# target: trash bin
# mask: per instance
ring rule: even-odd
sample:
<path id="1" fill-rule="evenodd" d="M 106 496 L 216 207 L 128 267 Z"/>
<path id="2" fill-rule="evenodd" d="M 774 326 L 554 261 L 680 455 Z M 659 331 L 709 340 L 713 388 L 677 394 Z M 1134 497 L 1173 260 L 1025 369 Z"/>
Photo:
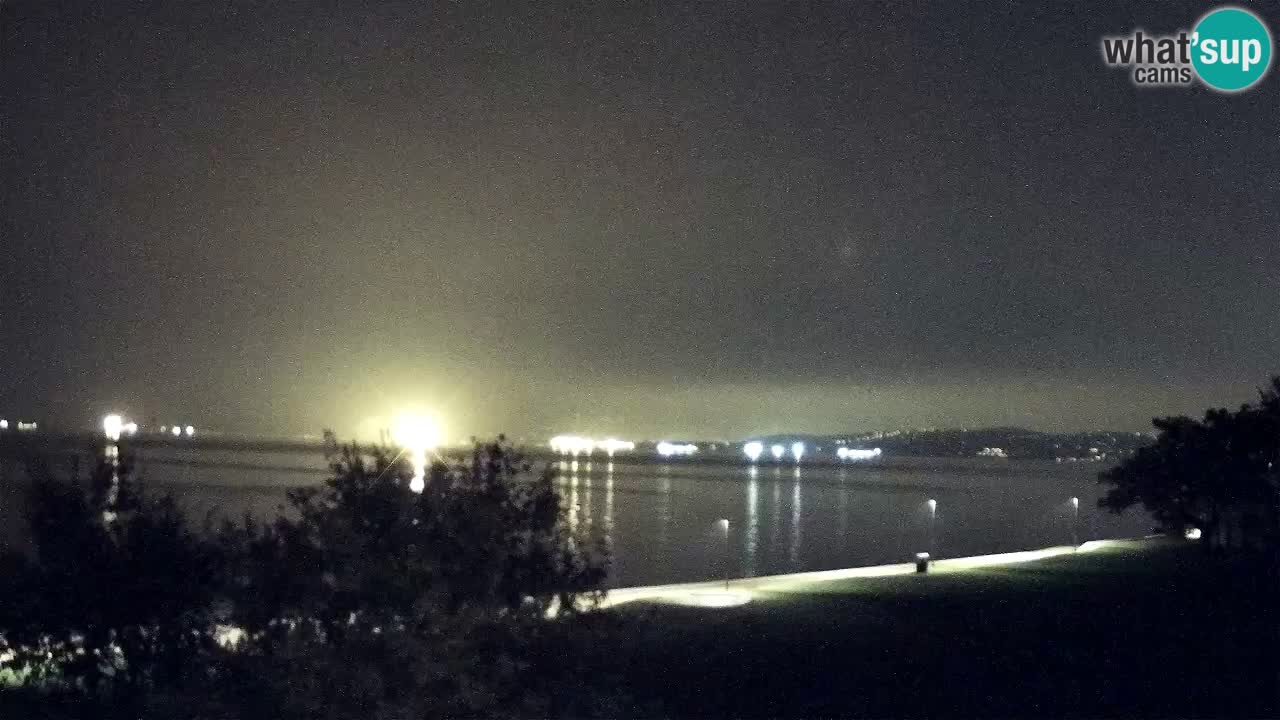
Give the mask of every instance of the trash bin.
<path id="1" fill-rule="evenodd" d="M 930 560 L 930 554 L 927 552 L 920 552 L 915 554 L 916 566 L 916 572 L 922 574 L 927 573 Z"/>

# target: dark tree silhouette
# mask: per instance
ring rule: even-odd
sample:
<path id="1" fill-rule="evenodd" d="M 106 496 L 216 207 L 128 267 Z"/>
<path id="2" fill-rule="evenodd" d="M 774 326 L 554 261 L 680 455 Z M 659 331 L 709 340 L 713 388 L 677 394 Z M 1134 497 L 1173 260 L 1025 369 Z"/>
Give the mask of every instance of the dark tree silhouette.
<path id="1" fill-rule="evenodd" d="M 1238 410 L 1210 409 L 1200 421 L 1185 417 L 1158 418 L 1152 422 L 1158 433 L 1156 441 L 1116 467 L 1099 475 L 1100 482 L 1111 487 L 1099 504 L 1118 513 L 1140 503 L 1167 532 L 1180 532 L 1193 527 L 1203 531 L 1207 547 L 1280 548 L 1280 377 L 1273 377 L 1255 404 L 1245 404 Z"/>
<path id="2" fill-rule="evenodd" d="M 282 717 L 419 716 L 426 714 L 548 713 L 548 683 L 539 681 L 541 650 L 600 621 L 579 616 L 584 600 L 588 605 L 606 577 L 604 558 L 585 552 L 563 524 L 552 471 L 533 475 L 501 437 L 496 443 L 477 445 L 468 462 L 431 466 L 424 493 L 409 490 L 412 469 L 385 449 L 348 446 L 332 451 L 332 477 L 322 489 L 294 490 L 289 497 L 298 519 L 279 518 L 266 528 L 248 525 L 226 541 L 242 549 L 234 581 L 234 623 L 246 631 L 240 673 L 273 703 L 267 711 Z"/>

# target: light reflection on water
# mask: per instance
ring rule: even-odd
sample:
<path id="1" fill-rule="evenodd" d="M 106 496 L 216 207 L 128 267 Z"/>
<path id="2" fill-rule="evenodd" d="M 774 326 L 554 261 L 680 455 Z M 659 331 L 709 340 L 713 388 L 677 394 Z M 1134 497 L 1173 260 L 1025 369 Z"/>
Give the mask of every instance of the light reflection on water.
<path id="1" fill-rule="evenodd" d="M 758 468 L 754 465 L 749 468 L 749 479 L 747 485 L 747 531 L 745 543 L 745 557 L 743 575 L 747 577 L 754 577 L 756 573 L 756 554 L 759 542 L 758 491 Z"/>
<path id="2" fill-rule="evenodd" d="M 711 529 L 719 518 L 729 518 L 733 576 L 762 575 L 905 561 L 928 541 L 928 497 L 939 499 L 934 551 L 941 556 L 972 555 L 1041 547 L 1069 542 L 1071 535 L 1071 496 L 1080 496 L 1080 539 L 1142 535 L 1151 524 L 1139 514 L 1116 517 L 1096 510 L 1098 466 L 945 459 L 890 459 L 880 465 L 806 468 L 687 464 L 640 465 L 621 462 L 561 462 L 558 484 L 567 525 L 584 537 L 599 538 L 614 553 L 613 585 L 655 584 L 718 577 L 724 562 L 724 535 Z M 238 520 L 246 512 L 267 518 L 285 503 L 285 489 L 317 483 L 324 478 L 324 459 L 285 453 L 252 453 L 167 448 L 143 450 L 135 464 L 149 491 L 172 491 L 199 526 L 207 515 Z"/>

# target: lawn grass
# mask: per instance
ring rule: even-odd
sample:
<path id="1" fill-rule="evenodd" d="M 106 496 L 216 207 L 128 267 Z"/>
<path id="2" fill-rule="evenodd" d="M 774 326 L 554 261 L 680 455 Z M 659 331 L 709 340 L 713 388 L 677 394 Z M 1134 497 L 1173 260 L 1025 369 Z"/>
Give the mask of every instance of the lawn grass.
<path id="1" fill-rule="evenodd" d="M 786 592 L 757 592 L 750 604 L 728 608 L 695 608 L 646 602 L 625 605 L 609 612 L 646 616 L 641 636 L 619 638 L 607 661 L 630 695 L 644 706 L 655 703 L 674 716 L 705 717 L 933 716 L 1280 717 L 1277 593 L 1273 578 L 1242 559 L 1210 559 L 1197 545 L 1147 542 L 1009 566 L 937 574 L 841 580 L 786 588 Z"/>

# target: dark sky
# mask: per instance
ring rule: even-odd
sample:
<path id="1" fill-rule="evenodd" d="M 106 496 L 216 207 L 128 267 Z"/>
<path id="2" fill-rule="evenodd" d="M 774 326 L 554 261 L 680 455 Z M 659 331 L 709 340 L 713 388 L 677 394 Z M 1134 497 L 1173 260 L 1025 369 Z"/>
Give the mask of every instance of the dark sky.
<path id="1" fill-rule="evenodd" d="M 0 350 L 0 415 L 85 424 L 111 408 L 148 420 L 275 434 L 357 429 L 409 406 L 436 411 L 453 434 L 581 432 L 710 437 L 769 432 L 1008 424 L 1047 429 L 1144 428 L 1150 416 L 1243 401 L 1280 363 L 1280 101 L 1275 67 L 1258 88 L 1232 97 L 1201 89 L 1139 89 L 1100 60 L 1101 35 L 1189 28 L 1212 4 L 1053 2 L 740 3 L 560 2 L 111 2 L 8 0 L 0 7 Z M 1277 29 L 1280 6 L 1246 3 Z"/>

